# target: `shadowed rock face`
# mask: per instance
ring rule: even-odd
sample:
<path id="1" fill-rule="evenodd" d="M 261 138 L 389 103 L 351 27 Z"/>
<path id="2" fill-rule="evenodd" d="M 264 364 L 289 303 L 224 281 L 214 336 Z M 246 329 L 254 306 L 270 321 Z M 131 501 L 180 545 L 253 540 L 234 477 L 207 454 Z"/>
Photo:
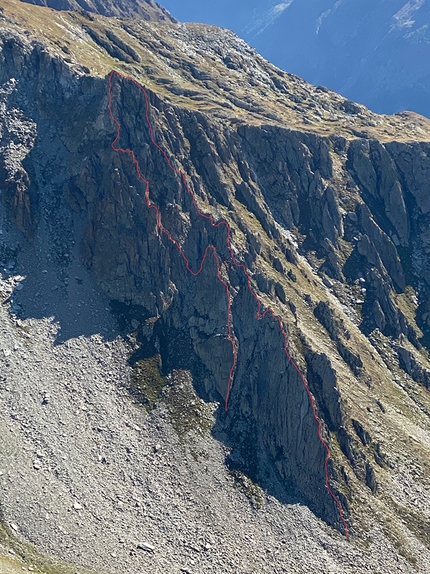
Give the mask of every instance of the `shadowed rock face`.
<path id="1" fill-rule="evenodd" d="M 134 18 L 138 17 L 148 21 L 167 21 L 174 22 L 175 20 L 165 9 L 156 2 L 152 0 L 119 0 L 115 1 L 109 0 L 21 0 L 21 1 L 36 5 L 49 7 L 58 10 L 84 10 L 91 13 L 99 14 L 103 16 L 125 18 Z"/>
<path id="2" fill-rule="evenodd" d="M 87 66 L 115 64 L 147 85 L 150 118 L 157 143 L 186 175 L 201 211 L 230 222 L 235 257 L 249 269 L 252 287 L 265 308 L 270 306 L 283 320 L 291 354 L 307 378 L 322 424 L 321 433 L 333 453 L 328 468 L 329 483 L 351 525 L 359 531 L 367 526 L 358 498 L 369 503 L 393 480 L 405 480 L 400 468 L 416 459 L 424 470 L 430 463 L 417 445 L 408 442 L 412 417 L 424 437 L 427 429 L 430 311 L 429 210 L 426 191 L 429 149 L 424 129 L 416 131 L 417 141 L 400 141 L 403 130 L 416 130 L 416 124 L 394 117 L 387 129 L 397 130 L 398 141 L 386 141 L 384 120 L 356 106 L 353 129 L 349 111 L 339 112 L 339 101 L 287 75 L 267 89 L 266 75 L 275 78 L 275 71 L 230 33 L 196 26 L 161 25 L 98 21 L 77 14 L 66 15 L 95 52 L 90 60 L 73 60 L 68 52 L 28 38 L 6 20 L 8 27 L 1 35 L 1 185 L 3 205 L 27 245 L 39 245 L 42 229 L 52 240 L 46 248 L 60 279 L 70 275 L 69 254 L 74 248 L 100 288 L 113 302 L 141 312 L 133 327 L 144 356 L 160 352 L 164 374 L 180 368 L 191 371 L 198 395 L 221 405 L 213 432 L 230 449 L 227 461 L 232 470 L 244 472 L 279 500 L 299 500 L 329 524 L 343 531 L 338 507 L 325 486 L 325 452 L 304 384 L 283 350 L 283 335 L 270 314 L 256 321 L 257 306 L 242 271 L 231 263 L 224 227 L 214 227 L 196 211 L 180 177 L 171 170 L 161 152 L 150 142 L 143 91 L 130 80 L 113 75 L 112 110 L 122 127 L 118 146 L 132 149 L 149 186 L 150 201 L 159 207 L 162 224 L 179 243 L 196 271 L 208 244 L 217 247 L 223 279 L 230 284 L 232 326 L 238 357 L 227 414 L 222 410 L 233 356 L 227 330 L 227 304 L 224 286 L 216 280 L 217 264 L 210 255 L 197 278 L 188 272 L 176 247 L 157 228 L 154 210 L 147 209 L 144 182 L 138 178 L 130 156 L 111 149 L 117 130 L 109 114 L 107 68 L 92 70 Z M 322 119 L 306 130 L 267 116 L 260 99 L 264 89 L 270 110 L 294 101 L 294 120 L 316 106 L 337 108 L 339 127 L 347 137 L 331 132 Z M 385 490 L 380 520 L 397 520 L 395 495 Z M 231 96 L 232 87 L 247 77 L 249 91 L 258 80 L 255 103 L 246 102 L 247 91 Z M 357 136 L 357 128 L 372 120 L 381 128 L 381 139 Z M 30 307 L 19 293 L 13 295 L 24 316 L 32 316 Z M 207 69 L 205 57 L 213 57 L 222 74 Z M 391 444 L 393 435 L 406 443 L 401 450 Z M 212 83 L 218 85 L 220 103 L 212 99 Z"/>

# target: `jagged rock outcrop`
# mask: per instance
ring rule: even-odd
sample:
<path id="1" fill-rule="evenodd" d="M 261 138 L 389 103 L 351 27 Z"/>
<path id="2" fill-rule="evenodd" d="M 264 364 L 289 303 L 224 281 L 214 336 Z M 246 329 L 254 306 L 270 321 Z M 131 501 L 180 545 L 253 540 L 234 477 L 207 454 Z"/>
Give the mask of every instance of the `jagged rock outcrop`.
<path id="1" fill-rule="evenodd" d="M 358 224 L 364 235 L 358 243 L 357 247 L 360 254 L 365 256 L 368 261 L 372 266 L 377 268 L 382 273 L 386 272 L 393 282 L 396 289 L 401 292 L 405 287 L 405 280 L 399 256 L 394 245 L 387 235 L 380 229 L 371 216 L 370 210 L 364 204 L 360 204 L 357 208 Z"/>
<path id="2" fill-rule="evenodd" d="M 377 213 L 386 217 L 397 235 L 397 240 L 403 246 L 407 246 L 409 242 L 409 223 L 403 194 L 397 171 L 388 150 L 376 140 L 359 140 L 352 143 L 348 150 L 348 159 L 349 165 L 362 190 L 367 194 L 369 199 L 377 204 L 379 208 Z"/>
<path id="3" fill-rule="evenodd" d="M 19 109 L 11 108 L 7 105 L 7 100 L 14 91 L 16 82 L 13 77 L 8 82 L 4 83 L 0 93 L 0 113 L 1 117 L 0 150 L 2 161 L 0 165 L 0 178 L 3 183 L 2 187 L 5 203 L 8 207 L 15 223 L 22 232 L 31 237 L 35 223 L 34 215 L 35 211 L 34 206 L 35 199 L 32 195 L 29 176 L 22 164 L 23 160 L 32 148 L 35 140 L 35 123 L 25 117 Z"/>
<path id="4" fill-rule="evenodd" d="M 331 430 L 338 430 L 344 424 L 344 414 L 342 411 L 340 395 L 337 385 L 337 377 L 328 357 L 324 354 L 319 354 L 309 351 L 305 356 L 307 363 L 307 376 L 310 387 L 318 402 L 322 411 L 323 411 L 328 425 Z"/>
<path id="5" fill-rule="evenodd" d="M 428 388 L 430 388 L 430 371 L 422 367 L 417 361 L 412 352 L 400 346 L 398 349 L 398 354 L 400 365 L 413 379 L 415 381 L 424 385 Z"/>
<path id="6" fill-rule="evenodd" d="M 264 197 L 276 220 L 288 229 L 299 226 L 312 242 L 316 243 L 320 237 L 325 237 L 333 244 L 337 244 L 337 239 L 343 234 L 343 226 L 337 197 L 332 187 L 324 185 L 323 180 L 332 178 L 332 164 L 329 141 L 310 135 L 267 126 L 263 130 L 254 128 L 239 128 L 238 133 L 243 139 L 243 148 L 246 154 L 247 162 L 255 174 Z"/>

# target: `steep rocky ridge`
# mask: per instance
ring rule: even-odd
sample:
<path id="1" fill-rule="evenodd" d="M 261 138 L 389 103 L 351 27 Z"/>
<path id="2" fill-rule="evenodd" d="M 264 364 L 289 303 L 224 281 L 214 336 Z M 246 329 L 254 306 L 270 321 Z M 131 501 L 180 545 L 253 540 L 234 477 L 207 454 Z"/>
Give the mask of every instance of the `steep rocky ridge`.
<path id="1" fill-rule="evenodd" d="M 114 1 L 108 0 L 30 0 L 21 0 L 21 1 L 36 5 L 48 7 L 58 10 L 76 10 L 99 14 L 106 16 L 124 18 L 141 18 L 152 21 L 168 21 L 173 22 L 176 20 L 159 4 L 151 0 L 118 0 Z"/>
<path id="2" fill-rule="evenodd" d="M 94 322 L 83 332 L 73 316 L 86 299 L 76 296 L 76 280 L 85 272 L 120 313 L 124 329 L 138 340 L 121 384 L 127 386 L 131 367 L 144 369 L 146 358 L 159 356 L 163 376 L 180 369 L 191 373 L 198 399 L 220 403 L 212 433 L 226 448 L 228 469 L 263 488 L 269 500 L 299 501 L 328 523 L 343 532 L 338 509 L 325 487 L 324 453 L 303 383 L 284 353 L 281 331 L 268 314 L 260 321 L 243 273 L 231 264 L 223 230 L 214 228 L 198 215 L 182 183 L 150 141 L 143 92 L 127 78 L 113 77 L 112 108 L 121 125 L 120 146 L 133 148 L 149 187 L 151 201 L 160 207 L 162 224 L 180 243 L 196 270 L 208 243 L 215 245 L 223 263 L 221 276 L 231 284 L 233 328 L 239 356 L 227 413 L 222 412 L 232 355 L 227 330 L 225 289 L 216 279 L 216 262 L 210 257 L 197 279 L 188 274 L 175 246 L 157 232 L 154 213 L 146 207 L 143 182 L 139 180 L 129 156 L 111 149 L 116 130 L 108 112 L 108 74 L 113 67 L 138 80 L 147 88 L 155 139 L 187 176 L 201 210 L 232 225 L 234 251 L 251 273 L 253 290 L 284 320 L 291 353 L 309 382 L 332 454 L 329 470 L 329 483 L 342 504 L 362 570 L 373 567 L 372 544 L 383 544 L 385 570 L 399 561 L 401 571 L 428 570 L 429 449 L 428 340 L 430 327 L 427 192 L 429 121 L 415 115 L 381 116 L 272 67 L 229 32 L 198 25 L 158 24 L 90 17 L 79 13 L 64 13 L 2 0 L 1 185 L 6 230 L 2 245 L 5 278 L 14 276 L 6 301 L 13 321 L 39 320 L 53 315 L 60 328 L 55 339 L 60 347 L 80 337 L 115 329 L 94 310 Z M 23 532 L 45 551 L 72 560 L 59 538 L 48 547 L 30 521 Z M 154 418 L 159 417 L 173 395 L 156 392 Z M 331 539 L 339 550 L 334 567 L 340 572 L 348 571 L 341 557 L 345 550 L 334 531 Z M 17 509 L 8 501 L 4 513 L 9 524 Z M 54 305 L 46 291 L 47 286 L 60 299 Z M 81 561 L 91 566 L 89 549 Z M 226 572 L 222 558 L 215 568 Z M 370 544 L 370 553 L 359 545 Z M 106 568 L 106 556 L 98 564 Z"/>

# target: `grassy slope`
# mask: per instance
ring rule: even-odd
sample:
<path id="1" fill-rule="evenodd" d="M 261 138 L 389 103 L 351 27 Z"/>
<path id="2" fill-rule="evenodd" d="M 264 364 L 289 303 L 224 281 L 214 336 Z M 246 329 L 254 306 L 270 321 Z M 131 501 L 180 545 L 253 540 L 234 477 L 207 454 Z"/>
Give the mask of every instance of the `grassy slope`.
<path id="1" fill-rule="evenodd" d="M 243 120 L 249 123 L 271 123 L 324 135 L 339 134 L 347 138 L 356 138 L 362 133 L 382 141 L 399 140 L 430 141 L 430 120 L 413 113 L 390 116 L 374 114 L 363 106 L 356 106 L 356 114 L 347 113 L 342 109 L 345 99 L 334 92 L 319 90 L 297 77 L 281 71 L 267 62 L 229 32 L 198 24 L 178 25 L 174 24 L 87 17 L 76 12 L 60 12 L 12 0 L 0 0 L 0 5 L 6 18 L 1 21 L 2 27 L 26 29 L 31 33 L 29 37 L 41 40 L 49 46 L 51 52 L 69 59 L 72 67 L 76 63 L 88 68 L 92 75 L 105 76 L 114 68 L 135 78 L 177 105 L 202 111 L 226 119 Z M 96 31 L 103 40 L 113 44 L 106 36 L 106 30 L 113 32 L 138 55 L 139 61 L 124 62 L 114 58 L 87 33 L 89 27 Z M 226 57 L 215 43 L 222 35 L 231 61 L 226 66 Z"/>

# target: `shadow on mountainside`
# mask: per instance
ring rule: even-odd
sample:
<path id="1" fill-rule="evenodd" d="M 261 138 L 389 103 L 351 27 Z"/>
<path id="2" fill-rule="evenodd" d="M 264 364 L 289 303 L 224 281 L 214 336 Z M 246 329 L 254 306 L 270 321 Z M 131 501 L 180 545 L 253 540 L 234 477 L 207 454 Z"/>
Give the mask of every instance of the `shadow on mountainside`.
<path id="1" fill-rule="evenodd" d="M 21 320 L 51 318 L 52 322 L 58 326 L 55 343 L 60 344 L 71 338 L 82 336 L 88 337 L 94 334 L 100 334 L 108 340 L 114 339 L 119 333 L 117 322 L 111 311 L 108 297 L 103 293 L 80 260 L 78 236 L 82 234 L 78 220 L 72 223 L 74 239 L 64 241 L 62 259 L 58 255 L 58 246 L 53 243 L 46 232 L 46 227 L 42 221 L 33 242 L 29 242 L 22 237 L 17 237 L 18 231 L 2 231 L 2 245 L 4 249 L 10 242 L 14 248 L 9 249 L 9 254 L 15 254 L 15 258 L 3 261 L 2 276 L 8 277 L 14 289 L 4 304 L 10 304 L 9 312 Z M 61 221 L 57 227 L 61 230 Z"/>

